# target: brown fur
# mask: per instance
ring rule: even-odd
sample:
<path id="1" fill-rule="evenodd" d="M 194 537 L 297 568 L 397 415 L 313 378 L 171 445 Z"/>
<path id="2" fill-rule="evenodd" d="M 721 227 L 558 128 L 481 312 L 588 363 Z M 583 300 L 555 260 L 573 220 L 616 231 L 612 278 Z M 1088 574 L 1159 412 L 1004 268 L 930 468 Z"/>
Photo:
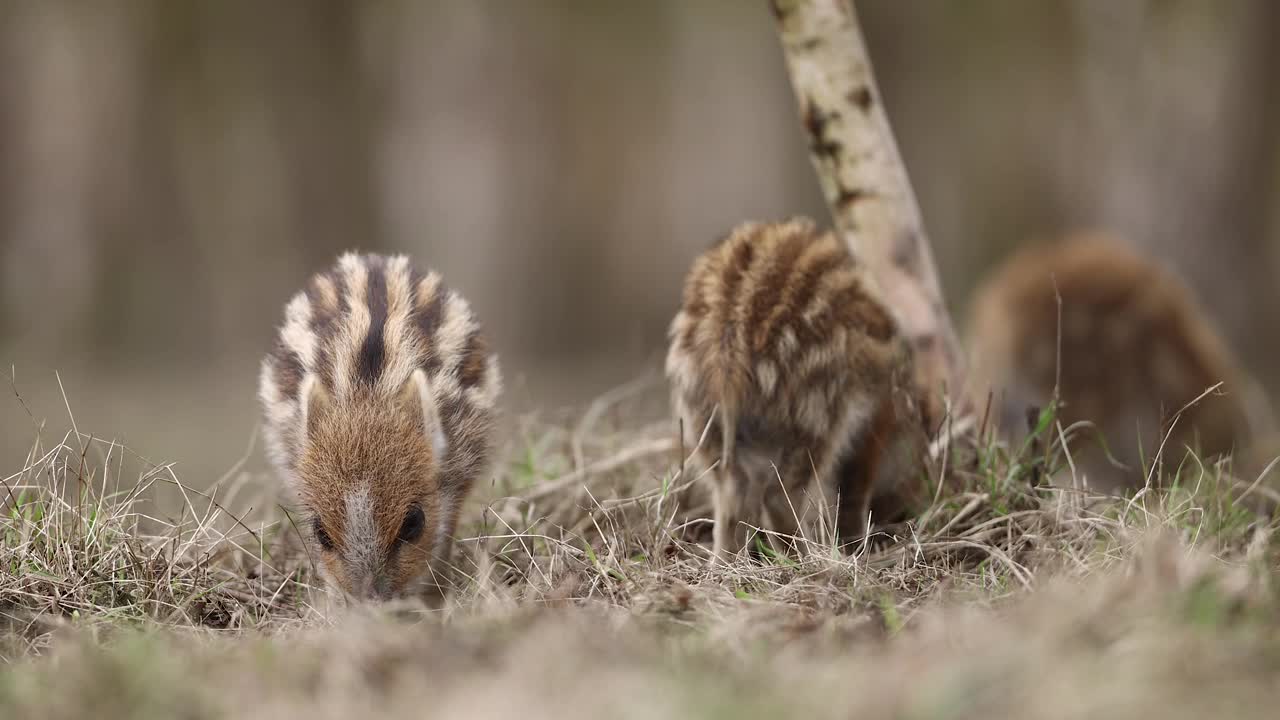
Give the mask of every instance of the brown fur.
<path id="1" fill-rule="evenodd" d="M 929 464 L 926 456 L 927 436 L 923 404 L 915 393 L 915 386 L 909 375 L 907 363 L 896 367 L 897 372 L 891 384 L 893 394 L 880 407 L 867 429 L 843 455 L 835 470 L 835 478 L 842 497 L 852 497 L 856 488 L 869 486 L 869 506 L 860 507 L 853 503 L 841 504 L 840 527 L 854 533 L 867 530 L 867 510 L 877 523 L 892 523 L 906 520 L 924 509 L 932 499 L 929 489 Z"/>
<path id="2" fill-rule="evenodd" d="M 1092 487 L 1109 491 L 1142 483 L 1141 460 L 1154 457 L 1173 414 L 1216 383 L 1225 383 L 1220 393 L 1206 398 L 1185 412 L 1174 427 L 1165 448 L 1164 461 L 1176 465 L 1189 445 L 1210 456 L 1226 453 L 1246 439 L 1248 429 L 1242 396 L 1244 377 L 1188 290 L 1169 273 L 1110 239 L 1095 235 L 1075 235 L 1058 244 L 1030 247 L 1014 255 L 982 284 L 974 300 L 971 329 L 978 393 L 994 392 L 1001 425 L 1018 441 L 1025 433 L 1027 408 L 1047 405 L 1060 372 L 1060 419 L 1065 427 L 1080 421 L 1094 422 L 1111 452 L 1129 470 L 1113 467 L 1093 438 L 1073 445 L 1073 457 Z M 1061 362 L 1058 366 L 1059 312 L 1054 283 L 1061 298 Z"/>
<path id="3" fill-rule="evenodd" d="M 446 509 L 441 508 L 437 460 L 423 429 L 420 408 L 410 403 L 380 408 L 378 403 L 358 397 L 339 406 L 316 408 L 314 400 L 308 418 L 308 440 L 298 461 L 298 474 L 307 480 L 300 489 L 300 499 L 333 539 L 336 552 L 320 552 L 319 559 L 329 577 L 350 593 L 398 595 L 420 575 L 424 561 L 432 557 L 437 534 L 425 531 L 415 543 L 398 542 L 396 533 L 411 504 L 418 503 L 424 511 L 427 527 L 437 527 Z M 386 587 L 362 590 L 359 579 L 351 576 L 341 558 L 349 552 L 345 499 L 367 476 L 381 479 L 370 485 L 371 504 L 378 509 L 377 540 L 386 552 Z"/>
<path id="4" fill-rule="evenodd" d="M 464 300 L 444 287 L 437 274 L 420 275 L 409 268 L 406 258 L 348 254 L 330 271 L 318 275 L 290 302 L 275 350 L 263 362 L 260 392 L 266 417 L 266 434 L 272 457 L 308 518 L 308 531 L 320 565 L 332 585 L 352 596 L 384 598 L 401 595 L 438 582 L 447 567 L 459 509 L 476 478 L 487 469 L 500 378 L 496 358 L 490 353 Z M 425 524 L 420 536 L 407 541 L 401 534 L 413 508 L 420 509 Z"/>
<path id="5" fill-rule="evenodd" d="M 667 372 L 673 387 L 673 406 L 683 422 L 687 445 L 694 448 L 705 427 L 709 432 L 695 459 L 705 466 L 720 462 L 714 473 L 715 553 L 719 557 L 743 548 L 750 524 L 792 534 L 824 512 L 830 521 L 832 503 L 840 502 L 845 517 L 861 518 L 841 531 L 859 533 L 880 476 L 878 462 L 885 454 L 874 430 L 882 421 L 900 422 L 891 411 L 894 381 L 907 356 L 895 325 L 843 243 L 830 233 L 819 233 L 810 221 L 797 219 L 780 224 L 744 223 L 696 260 L 686 281 L 682 306 L 671 325 Z M 837 464 L 845 479 L 836 479 Z"/>

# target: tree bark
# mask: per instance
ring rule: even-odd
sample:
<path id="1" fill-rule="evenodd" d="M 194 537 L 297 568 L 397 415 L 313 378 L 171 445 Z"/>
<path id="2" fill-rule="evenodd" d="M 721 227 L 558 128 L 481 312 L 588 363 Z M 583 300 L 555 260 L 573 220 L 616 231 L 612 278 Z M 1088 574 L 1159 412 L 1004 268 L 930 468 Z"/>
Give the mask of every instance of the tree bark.
<path id="1" fill-rule="evenodd" d="M 848 0 L 771 0 L 778 30 L 813 162 L 837 229 L 842 233 L 855 257 L 869 267 L 882 295 L 914 349 L 916 375 L 930 419 L 939 420 L 946 411 L 947 396 L 957 403 L 963 397 L 964 357 L 944 300 L 921 214 L 885 112 L 856 15 Z"/>

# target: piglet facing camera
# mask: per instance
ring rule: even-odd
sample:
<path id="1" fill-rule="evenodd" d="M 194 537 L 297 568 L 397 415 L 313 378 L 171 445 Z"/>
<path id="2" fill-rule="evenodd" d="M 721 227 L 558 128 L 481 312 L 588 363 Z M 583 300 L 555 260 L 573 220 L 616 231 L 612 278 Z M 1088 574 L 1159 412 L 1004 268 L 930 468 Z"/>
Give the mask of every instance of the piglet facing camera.
<path id="1" fill-rule="evenodd" d="M 465 300 L 444 286 L 438 273 L 415 273 L 405 257 L 345 254 L 330 271 L 318 274 L 288 303 L 276 346 L 262 364 L 259 393 L 265 416 L 265 433 L 270 457 L 302 512 L 317 566 L 333 588 L 355 599 L 387 599 L 414 594 L 443 583 L 449 567 L 452 541 L 461 504 L 491 461 L 496 404 L 501 384 L 499 366 Z"/>

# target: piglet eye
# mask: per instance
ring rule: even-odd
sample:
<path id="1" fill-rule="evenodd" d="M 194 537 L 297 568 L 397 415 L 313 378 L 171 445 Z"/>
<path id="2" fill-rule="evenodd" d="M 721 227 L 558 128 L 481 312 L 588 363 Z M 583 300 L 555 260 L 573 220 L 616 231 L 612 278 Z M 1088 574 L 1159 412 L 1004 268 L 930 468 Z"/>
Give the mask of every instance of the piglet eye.
<path id="1" fill-rule="evenodd" d="M 322 548 L 327 551 L 332 551 L 335 547 L 332 539 L 318 518 L 313 520 L 312 527 L 315 538 Z"/>
<path id="2" fill-rule="evenodd" d="M 398 534 L 398 540 L 407 543 L 414 542 L 420 538 L 423 532 L 425 525 L 425 516 L 420 506 L 413 505 L 408 510 Z"/>

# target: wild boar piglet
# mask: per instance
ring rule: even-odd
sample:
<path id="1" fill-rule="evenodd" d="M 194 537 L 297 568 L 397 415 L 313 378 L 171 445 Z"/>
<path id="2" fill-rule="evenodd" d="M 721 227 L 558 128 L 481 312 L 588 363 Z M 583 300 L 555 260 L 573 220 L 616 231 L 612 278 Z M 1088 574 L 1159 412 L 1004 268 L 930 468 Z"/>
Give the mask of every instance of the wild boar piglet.
<path id="1" fill-rule="evenodd" d="M 897 472 L 909 472 L 912 458 L 897 452 L 907 428 L 920 430 L 904 413 L 902 381 L 910 376 L 908 355 L 894 320 L 878 297 L 873 284 L 839 239 L 801 218 L 782 223 L 743 223 L 695 260 L 685 282 L 682 304 L 670 327 L 666 371 L 672 387 L 673 409 L 682 423 L 686 448 L 697 448 L 696 464 L 711 470 L 714 509 L 713 552 L 720 559 L 742 550 L 752 526 L 792 535 L 821 521 L 845 536 L 862 533 L 876 489 L 897 481 Z"/>
<path id="2" fill-rule="evenodd" d="M 496 403 L 501 385 L 499 365 L 465 299 L 445 286 L 437 273 L 416 273 L 405 256 L 343 254 L 331 270 L 318 274 L 288 303 L 275 346 L 262 363 L 259 389 L 270 456 L 305 517 L 305 530 L 320 570 L 331 586 L 354 599 L 385 599 L 407 595 L 438 585 L 449 565 L 452 539 L 462 501 L 490 464 Z"/>
<path id="3" fill-rule="evenodd" d="M 1083 422 L 1071 445 L 1077 476 L 1103 492 L 1121 491 L 1144 483 L 1143 463 L 1152 459 L 1163 444 L 1166 467 L 1177 467 L 1189 446 L 1209 457 L 1224 454 L 1246 442 L 1250 431 L 1249 380 L 1188 289 L 1172 273 L 1107 236 L 1093 233 L 1070 235 L 1060 242 L 1025 247 L 991 273 L 976 291 L 970 327 L 976 393 L 992 397 L 1000 427 L 1017 443 L 1028 431 L 1027 412 L 1047 405 L 1058 385 L 1060 404 L 1058 416 L 1063 428 Z M 1222 386 L 1186 409 L 1174 421 L 1177 413 L 1220 382 Z"/>

